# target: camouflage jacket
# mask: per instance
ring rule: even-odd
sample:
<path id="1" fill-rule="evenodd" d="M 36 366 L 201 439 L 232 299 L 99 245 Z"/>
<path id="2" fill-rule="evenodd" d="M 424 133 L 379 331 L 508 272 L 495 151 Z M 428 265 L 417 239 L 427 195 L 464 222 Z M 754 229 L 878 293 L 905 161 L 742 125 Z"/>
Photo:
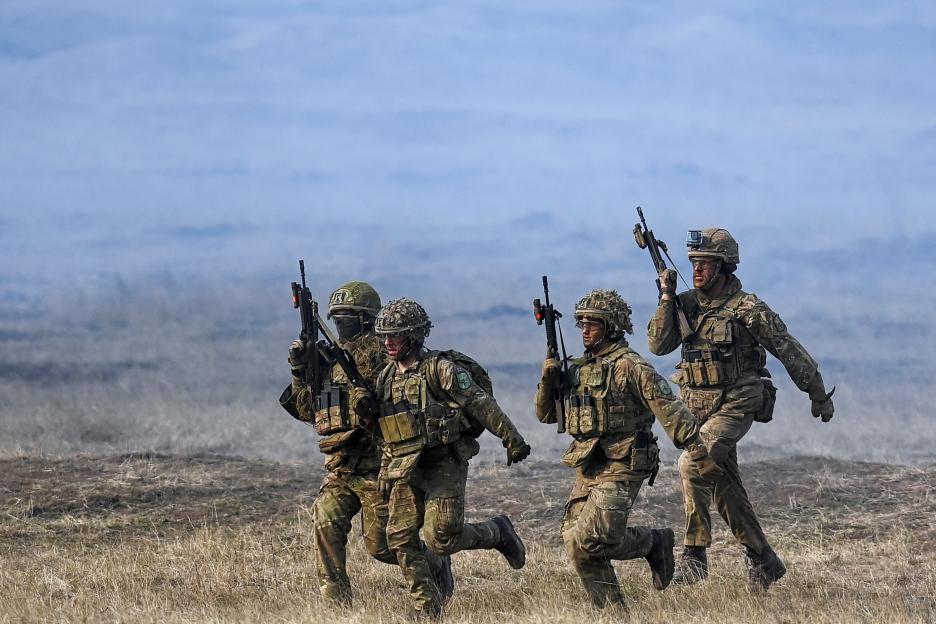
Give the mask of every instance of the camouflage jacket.
<path id="1" fill-rule="evenodd" d="M 704 388 L 748 390 L 753 395 L 759 396 L 762 390 L 761 379 L 768 376 L 765 349 L 781 362 L 798 388 L 805 391 L 817 373 L 817 363 L 800 343 L 790 334 L 781 318 L 755 295 L 743 291 L 740 281 L 732 274 L 721 297 L 712 299 L 696 288 L 678 295 L 694 335 L 682 350 L 682 359 L 673 378 L 683 389 Z M 674 311 L 674 302 L 661 301 L 648 326 L 649 348 L 654 354 L 661 355 L 674 351 L 681 343 Z"/>
<path id="2" fill-rule="evenodd" d="M 356 429 L 320 437 L 319 444 L 320 450 L 327 455 L 326 468 L 333 471 L 362 474 L 379 470 L 380 461 L 377 429 L 372 423 L 366 430 Z M 360 372 L 373 388 L 376 384 L 377 378 L 386 361 L 386 356 L 382 341 L 372 330 L 352 340 L 341 343 L 342 347 L 348 351 Z M 307 422 L 315 422 L 315 412 L 309 389 L 295 378 L 292 384 L 292 397 L 298 413 L 298 419 Z M 349 386 L 344 370 L 335 363 L 323 377 L 326 383 L 348 387 L 350 410 L 360 410 L 363 391 Z M 372 420 L 374 415 L 368 415 Z"/>
<path id="3" fill-rule="evenodd" d="M 655 473 L 658 461 L 657 441 L 650 432 L 654 418 L 659 421 L 667 435 L 677 447 L 683 448 L 698 442 L 699 425 L 696 418 L 674 394 L 667 381 L 659 375 L 653 367 L 623 341 L 609 344 L 597 354 L 588 354 L 573 361 L 565 378 L 560 372 L 558 383 L 562 390 L 565 418 L 564 428 L 575 438 L 563 457 L 564 464 L 579 468 L 579 483 L 641 479 Z M 551 384 L 540 382 L 535 399 L 536 416 L 543 423 L 557 423 L 556 404 Z M 586 396 L 591 398 L 589 409 L 583 412 Z"/>
<path id="4" fill-rule="evenodd" d="M 384 450 L 385 467 L 388 478 L 405 478 L 419 462 L 432 461 L 433 457 L 454 455 L 465 461 L 478 453 L 479 447 L 476 437 L 484 428 L 508 444 L 522 444 L 522 437 L 517 429 L 492 396 L 474 380 L 468 370 L 434 352 L 422 349 L 415 364 L 402 372 L 395 362 L 388 364 L 380 375 L 376 387 L 376 392 L 381 401 L 381 428 L 392 429 L 397 435 L 384 434 Z M 440 437 L 439 423 L 453 423 L 453 428 Z M 439 439 L 446 435 L 454 441 L 448 443 Z M 413 418 L 408 425 L 398 417 Z M 408 433 L 398 434 L 402 428 L 410 429 Z"/>

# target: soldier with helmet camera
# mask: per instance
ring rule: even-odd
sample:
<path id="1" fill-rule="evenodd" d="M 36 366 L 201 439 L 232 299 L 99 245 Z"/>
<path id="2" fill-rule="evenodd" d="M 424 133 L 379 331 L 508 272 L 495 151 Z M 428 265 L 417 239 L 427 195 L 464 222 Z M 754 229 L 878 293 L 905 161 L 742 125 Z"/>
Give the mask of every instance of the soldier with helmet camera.
<path id="1" fill-rule="evenodd" d="M 648 326 L 650 352 L 662 356 L 682 346 L 681 361 L 673 378 L 680 386 L 682 399 L 702 423 L 700 435 L 710 455 L 723 471 L 714 481 L 700 475 L 697 465 L 684 453 L 679 462 L 686 511 L 686 533 L 681 562 L 673 582 L 688 584 L 703 580 L 708 574 L 707 548 L 711 543 L 710 502 L 714 503 L 738 541 L 744 546 L 748 562 L 749 589 L 761 593 L 785 574 L 785 565 L 769 544 L 741 482 L 736 445 L 754 423 L 771 420 L 776 391 L 766 367 L 766 351 L 779 359 L 798 388 L 810 395 L 812 415 L 827 423 L 833 416 L 832 392 L 827 392 L 816 361 L 788 331 L 782 319 L 755 295 L 744 292 L 735 272 L 740 261 L 738 244 L 727 230 L 719 228 L 689 231 L 687 252 L 692 263 L 694 289 L 677 295 L 691 330 L 683 341 L 676 320 L 676 274 L 671 268 L 660 272 L 660 303 Z"/>

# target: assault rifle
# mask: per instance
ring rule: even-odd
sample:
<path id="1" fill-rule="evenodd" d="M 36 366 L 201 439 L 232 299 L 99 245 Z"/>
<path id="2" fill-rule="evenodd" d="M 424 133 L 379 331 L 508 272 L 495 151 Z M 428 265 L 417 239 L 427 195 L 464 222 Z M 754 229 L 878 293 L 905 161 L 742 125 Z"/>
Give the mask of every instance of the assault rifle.
<path id="1" fill-rule="evenodd" d="M 547 341 L 547 356 L 560 361 L 562 366 L 564 380 L 568 371 L 568 360 L 558 320 L 562 316 L 549 301 L 548 280 L 546 275 L 542 276 L 545 304 L 538 298 L 533 300 L 533 307 L 534 317 L 538 325 L 545 325 Z M 562 387 L 554 387 L 553 393 L 558 432 L 561 433 L 565 432 L 565 416 Z M 560 342 L 561 344 L 561 358 L 560 355 Z"/>
<path id="2" fill-rule="evenodd" d="M 661 255 L 661 251 L 669 260 L 675 271 L 675 263 L 669 255 L 666 243 L 655 238 L 653 232 L 648 227 L 643 214 L 642 209 L 639 205 L 636 209 L 640 219 L 640 223 L 635 224 L 633 232 L 637 245 L 642 249 L 648 249 L 655 269 L 658 275 L 669 268 Z M 678 328 L 682 342 L 688 341 L 694 334 L 683 309 L 680 299 L 674 292 L 672 296 L 675 306 L 675 312 Z M 662 296 L 662 287 L 659 277 L 656 281 L 658 292 Z"/>
<path id="3" fill-rule="evenodd" d="M 310 388 L 312 401 L 321 393 L 323 384 L 322 371 L 324 366 L 326 371 L 335 363 L 343 370 L 350 384 L 357 388 L 363 389 L 376 404 L 376 396 L 374 390 L 360 372 L 351 356 L 339 344 L 337 338 L 321 319 L 318 308 L 318 303 L 312 298 L 311 291 L 307 286 L 303 259 L 299 261 L 301 283 L 291 282 L 293 307 L 300 310 L 301 329 L 299 337 L 305 346 L 304 352 L 308 361 L 302 377 L 302 382 Z"/>

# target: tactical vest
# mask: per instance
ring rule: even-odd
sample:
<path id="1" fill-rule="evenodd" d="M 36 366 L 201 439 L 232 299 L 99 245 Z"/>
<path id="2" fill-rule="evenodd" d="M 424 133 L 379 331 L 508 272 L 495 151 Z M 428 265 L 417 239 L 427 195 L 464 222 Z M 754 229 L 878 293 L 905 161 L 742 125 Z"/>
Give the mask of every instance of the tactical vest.
<path id="1" fill-rule="evenodd" d="M 382 388 L 379 425 L 384 443 L 384 450 L 392 457 L 398 457 L 456 442 L 466 433 L 472 430 L 471 422 L 461 407 L 454 403 L 439 401 L 437 384 L 430 384 L 430 376 L 437 376 L 438 354 L 431 352 L 418 365 L 415 371 L 400 376 L 396 375 L 396 363 L 388 364 L 380 374 L 378 386 Z"/>
<path id="2" fill-rule="evenodd" d="M 639 399 L 625 389 L 617 387 L 613 377 L 615 363 L 633 351 L 622 345 L 605 355 L 587 359 L 582 363 L 574 363 L 570 369 L 570 393 L 565 397 L 566 431 L 577 438 L 591 438 L 614 433 L 634 433 L 638 431 L 649 431 L 653 422 L 653 415 Z"/>
<path id="3" fill-rule="evenodd" d="M 696 301 L 690 313 L 694 318 L 691 322 L 695 332 L 690 342 L 682 345 L 682 360 L 678 367 L 684 370 L 689 387 L 729 387 L 743 376 L 756 375 L 766 366 L 766 352 L 736 315 L 742 301 L 743 293 L 739 292 L 732 296 L 718 309 L 703 310 Z"/>
<path id="4" fill-rule="evenodd" d="M 316 431 L 321 437 L 351 430 L 357 427 L 360 423 L 358 414 L 350 408 L 349 395 L 347 385 L 330 380 L 324 383 L 320 392 L 313 401 L 314 425 Z"/>
<path id="5" fill-rule="evenodd" d="M 314 424 L 317 433 L 323 436 L 327 436 L 355 429 L 361 425 L 360 416 L 350 406 L 350 387 L 346 372 L 337 364 L 333 364 L 319 394 L 313 402 Z M 382 354 L 381 340 L 374 334 L 370 333 L 343 345 L 366 380 L 373 381 L 382 364 L 382 359 L 375 355 L 375 351 Z"/>

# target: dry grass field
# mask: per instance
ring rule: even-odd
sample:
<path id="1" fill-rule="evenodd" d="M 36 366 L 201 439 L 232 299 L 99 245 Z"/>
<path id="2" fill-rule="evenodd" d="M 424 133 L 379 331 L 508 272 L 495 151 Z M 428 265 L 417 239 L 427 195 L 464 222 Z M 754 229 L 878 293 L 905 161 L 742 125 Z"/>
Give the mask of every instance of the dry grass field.
<path id="1" fill-rule="evenodd" d="M 350 549 L 350 570 L 356 584 L 354 609 L 334 612 L 320 603 L 312 566 L 311 506 L 322 472 L 318 466 L 207 456 L 126 455 L 122 456 L 82 456 L 68 459 L 14 458 L 0 461 L 0 622 L 44 621 L 139 622 L 406 622 L 410 604 L 397 569 L 368 560 L 356 535 Z M 470 514 L 478 519 L 501 509 L 512 516 L 529 549 L 527 568 L 514 573 L 496 553 L 460 553 L 453 559 L 458 587 L 446 620 L 472 623 L 617 621 L 664 622 L 928 622 L 936 620 L 936 465 L 909 467 L 800 457 L 745 464 L 749 488 L 777 550 L 786 559 L 789 574 L 765 596 L 751 596 L 745 590 L 743 557 L 718 520 L 712 579 L 699 586 L 654 592 L 644 561 L 620 563 L 617 570 L 630 602 L 630 615 L 595 612 L 586 606 L 576 577 L 566 561 L 556 532 L 573 472 L 553 464 L 533 463 L 510 468 L 489 463 L 475 467 L 469 491 Z M 644 488 L 633 522 L 682 525 L 675 469 L 666 465 L 653 488 Z"/>

